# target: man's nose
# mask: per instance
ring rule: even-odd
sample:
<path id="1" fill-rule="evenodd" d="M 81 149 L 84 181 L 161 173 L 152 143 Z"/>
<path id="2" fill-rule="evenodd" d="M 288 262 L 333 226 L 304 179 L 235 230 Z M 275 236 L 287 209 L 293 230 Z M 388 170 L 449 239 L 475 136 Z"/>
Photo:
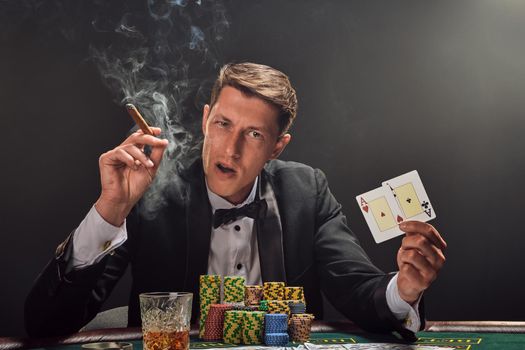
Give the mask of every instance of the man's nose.
<path id="1" fill-rule="evenodd" d="M 241 154 L 242 144 L 242 135 L 239 133 L 232 133 L 226 140 L 226 148 L 225 148 L 227 156 L 237 159 L 240 158 Z"/>

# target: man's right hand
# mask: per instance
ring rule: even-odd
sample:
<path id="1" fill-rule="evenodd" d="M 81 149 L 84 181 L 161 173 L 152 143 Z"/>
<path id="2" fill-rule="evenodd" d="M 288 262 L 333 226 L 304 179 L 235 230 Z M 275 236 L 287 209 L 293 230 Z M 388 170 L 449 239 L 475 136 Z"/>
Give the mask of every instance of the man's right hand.
<path id="1" fill-rule="evenodd" d="M 161 134 L 161 128 L 150 127 L 155 136 L 145 134 L 140 130 L 132 134 L 121 144 L 115 148 L 101 155 L 99 159 L 99 165 L 101 180 L 101 194 L 95 205 L 97 212 L 109 223 L 115 226 L 121 226 L 134 205 L 142 196 L 152 182 L 160 164 L 164 151 L 168 144 L 168 140 L 154 137 Z M 149 157 L 143 152 L 145 144 L 151 147 L 151 153 Z"/>

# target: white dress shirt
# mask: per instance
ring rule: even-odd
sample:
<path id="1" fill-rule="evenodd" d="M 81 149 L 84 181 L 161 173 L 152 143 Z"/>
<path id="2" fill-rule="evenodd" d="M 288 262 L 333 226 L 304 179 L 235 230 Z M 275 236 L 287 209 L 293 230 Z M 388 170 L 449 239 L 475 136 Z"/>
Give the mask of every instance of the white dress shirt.
<path id="1" fill-rule="evenodd" d="M 222 225 L 215 229 L 211 229 L 210 247 L 208 261 L 208 274 L 226 276 L 241 276 L 245 278 L 246 284 L 251 285 L 262 285 L 262 281 L 258 248 L 257 242 L 257 238 L 253 231 L 254 223 L 254 219 L 247 217 L 242 217 L 237 220 L 228 224 Z M 256 180 L 249 195 L 243 203 L 234 205 L 214 193 L 206 186 L 213 214 L 218 209 L 228 209 L 241 207 L 254 201 L 256 193 L 257 184 L 258 180 Z"/>
<path id="2" fill-rule="evenodd" d="M 211 230 L 210 248 L 208 259 L 208 274 L 213 274 L 225 276 L 243 276 L 249 285 L 258 285 L 262 284 L 257 238 L 253 231 L 254 218 L 243 217 L 231 223 Z M 106 222 L 100 215 L 93 206 L 79 226 L 73 234 L 73 247 L 71 267 L 75 269 L 83 268 L 98 262 L 106 255 L 124 243 L 127 239 L 126 221 L 119 228 Z M 401 299 L 398 291 L 396 274 L 388 284 L 386 292 L 387 305 L 398 320 L 404 320 L 404 327 L 414 332 L 418 331 L 421 323 L 418 311 L 419 300 L 412 306 Z M 214 193 L 207 186 L 208 196 L 213 212 L 218 209 L 229 209 L 251 203 L 255 198 L 258 178 L 256 180 L 246 201 L 238 205 L 234 205 Z"/>

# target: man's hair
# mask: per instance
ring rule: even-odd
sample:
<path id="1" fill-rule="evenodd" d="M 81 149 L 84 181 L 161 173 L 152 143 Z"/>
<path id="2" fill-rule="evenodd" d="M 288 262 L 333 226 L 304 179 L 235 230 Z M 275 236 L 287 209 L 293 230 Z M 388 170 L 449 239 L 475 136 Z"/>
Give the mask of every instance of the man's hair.
<path id="1" fill-rule="evenodd" d="M 223 66 L 220 71 L 218 78 L 215 82 L 211 93 L 210 108 L 212 108 L 219 97 L 221 90 L 226 86 L 230 86 L 239 90 L 243 93 L 249 96 L 255 96 L 260 98 L 274 106 L 279 110 L 278 120 L 279 128 L 279 136 L 287 132 L 295 119 L 297 111 L 297 100 L 296 93 L 289 80 L 288 76 L 281 72 L 271 67 L 264 65 L 252 63 L 230 63 Z"/>

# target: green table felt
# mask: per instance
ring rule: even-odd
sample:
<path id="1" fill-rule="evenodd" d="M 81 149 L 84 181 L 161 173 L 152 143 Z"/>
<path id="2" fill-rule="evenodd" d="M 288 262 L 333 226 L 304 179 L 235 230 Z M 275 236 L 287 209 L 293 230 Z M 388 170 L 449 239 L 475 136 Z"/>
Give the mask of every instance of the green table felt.
<path id="1" fill-rule="evenodd" d="M 419 332 L 416 344 L 453 347 L 457 349 L 477 350 L 498 349 L 512 350 L 517 349 L 525 349 L 525 334 L 519 333 L 471 333 L 449 332 Z M 311 342 L 315 344 L 360 343 L 376 343 L 380 342 L 391 343 L 398 342 L 397 338 L 390 336 L 372 334 L 330 333 L 312 333 Z M 204 342 L 197 339 L 192 339 L 190 347 L 192 349 L 229 348 L 234 348 L 236 345 L 226 344 L 219 342 Z M 81 344 L 39 348 L 40 349 L 57 350 L 82 350 Z M 138 340 L 130 341 L 133 345 L 133 350 L 142 350 L 142 341 Z M 291 347 L 298 345 L 298 344 L 289 343 Z"/>

